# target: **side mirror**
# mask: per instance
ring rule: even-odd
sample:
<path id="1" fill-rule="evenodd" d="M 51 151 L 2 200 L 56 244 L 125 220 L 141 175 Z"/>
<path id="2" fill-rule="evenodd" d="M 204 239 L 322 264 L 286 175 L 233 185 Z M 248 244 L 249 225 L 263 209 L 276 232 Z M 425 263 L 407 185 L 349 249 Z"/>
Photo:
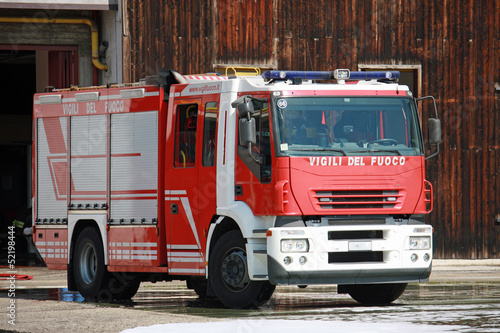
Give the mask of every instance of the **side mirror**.
<path id="1" fill-rule="evenodd" d="M 435 118 L 428 118 L 429 144 L 432 145 L 436 145 L 436 151 L 432 154 L 426 157 L 426 160 L 434 157 L 439 154 L 439 144 L 442 140 L 441 125 L 438 115 L 435 99 L 433 96 L 426 96 L 414 99 L 417 101 L 421 101 L 427 99 L 432 100 L 435 114 Z"/>
<path id="2" fill-rule="evenodd" d="M 237 109 L 239 117 L 241 118 L 245 118 L 249 119 L 254 110 L 253 104 L 251 96 L 246 95 L 237 99 L 231 103 L 232 107 Z"/>
<path id="3" fill-rule="evenodd" d="M 240 145 L 244 146 L 248 146 L 249 143 L 253 145 L 256 144 L 256 125 L 254 117 L 249 120 L 245 118 L 241 118 L 240 120 L 239 118 L 239 141 Z"/>
<path id="4" fill-rule="evenodd" d="M 256 145 L 256 124 L 255 119 L 250 116 L 255 112 L 253 102 L 253 97 L 249 95 L 245 95 L 237 99 L 231 103 L 232 107 L 237 109 L 239 117 L 239 145 L 247 147 L 247 151 L 252 160 L 259 164 L 263 164 L 261 156 L 255 157 L 252 153 L 252 145 Z"/>
<path id="5" fill-rule="evenodd" d="M 436 145 L 440 143 L 442 139 L 441 132 L 441 124 L 439 119 L 433 118 L 429 118 L 428 121 L 429 140 L 429 144 Z"/>

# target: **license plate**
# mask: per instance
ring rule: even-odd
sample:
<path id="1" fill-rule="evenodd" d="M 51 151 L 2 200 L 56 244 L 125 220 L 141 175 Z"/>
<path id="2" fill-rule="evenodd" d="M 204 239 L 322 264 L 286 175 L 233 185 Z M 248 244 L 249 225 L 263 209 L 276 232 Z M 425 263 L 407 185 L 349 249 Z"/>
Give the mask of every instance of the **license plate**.
<path id="1" fill-rule="evenodd" d="M 372 242 L 370 241 L 350 241 L 348 247 L 349 251 L 371 251 L 372 249 Z"/>

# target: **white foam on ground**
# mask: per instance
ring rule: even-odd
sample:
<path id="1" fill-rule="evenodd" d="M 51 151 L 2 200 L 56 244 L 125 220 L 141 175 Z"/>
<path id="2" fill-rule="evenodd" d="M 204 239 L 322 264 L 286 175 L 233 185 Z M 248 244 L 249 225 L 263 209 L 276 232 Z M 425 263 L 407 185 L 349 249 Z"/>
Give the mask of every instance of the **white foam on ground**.
<path id="1" fill-rule="evenodd" d="M 161 332 L 176 333 L 221 333 L 225 332 L 238 333 L 276 333 L 280 332 L 293 333 L 305 333 L 309 332 L 320 333 L 345 332 L 354 333 L 384 333 L 421 332 L 432 333 L 449 332 L 457 329 L 457 326 L 416 324 L 412 323 L 404 322 L 399 323 L 395 322 L 385 323 L 338 321 L 309 320 L 263 320 L 235 320 L 218 322 L 198 323 L 183 323 L 156 325 L 145 327 L 139 327 L 125 330 L 121 333 L 157 333 Z"/>

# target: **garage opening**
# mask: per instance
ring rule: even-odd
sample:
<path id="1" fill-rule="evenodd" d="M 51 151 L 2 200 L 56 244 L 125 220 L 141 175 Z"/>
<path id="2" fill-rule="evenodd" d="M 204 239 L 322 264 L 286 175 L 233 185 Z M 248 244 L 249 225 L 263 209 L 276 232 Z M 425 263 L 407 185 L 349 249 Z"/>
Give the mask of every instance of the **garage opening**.
<path id="1" fill-rule="evenodd" d="M 52 46 L 40 45 L 36 46 L 4 45 L 0 44 L 0 70 L 2 74 L 0 82 L 0 245 L 0 265 L 7 259 L 7 232 L 9 226 L 16 225 L 16 265 L 37 264 L 36 250 L 28 245 L 28 238 L 23 233 L 23 228 L 31 226 L 31 197 L 32 127 L 33 95 L 37 92 L 44 92 L 47 86 L 53 86 L 59 88 L 69 87 L 78 83 L 78 48 L 74 46 Z"/>

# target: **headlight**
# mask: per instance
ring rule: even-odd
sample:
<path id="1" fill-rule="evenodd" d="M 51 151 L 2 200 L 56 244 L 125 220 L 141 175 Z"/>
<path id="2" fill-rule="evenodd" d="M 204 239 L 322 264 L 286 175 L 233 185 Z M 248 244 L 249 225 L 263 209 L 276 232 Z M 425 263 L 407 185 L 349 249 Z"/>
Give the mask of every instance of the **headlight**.
<path id="1" fill-rule="evenodd" d="M 281 242 L 281 252 L 289 253 L 290 252 L 308 252 L 309 248 L 309 243 L 307 239 L 282 239 Z"/>
<path id="2" fill-rule="evenodd" d="M 431 242 L 430 237 L 425 237 L 427 236 L 423 237 L 410 237 L 410 249 L 417 250 L 427 250 L 431 248 Z"/>

